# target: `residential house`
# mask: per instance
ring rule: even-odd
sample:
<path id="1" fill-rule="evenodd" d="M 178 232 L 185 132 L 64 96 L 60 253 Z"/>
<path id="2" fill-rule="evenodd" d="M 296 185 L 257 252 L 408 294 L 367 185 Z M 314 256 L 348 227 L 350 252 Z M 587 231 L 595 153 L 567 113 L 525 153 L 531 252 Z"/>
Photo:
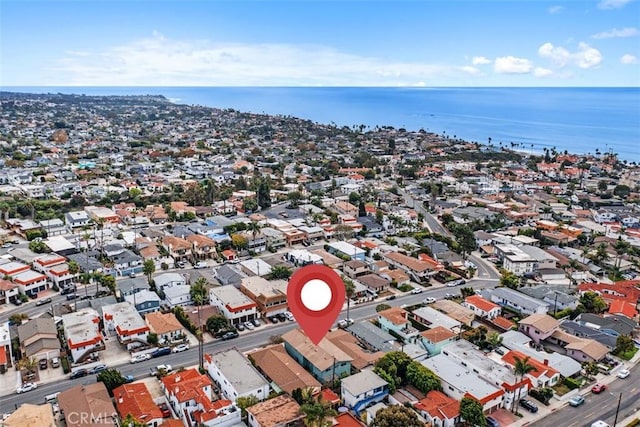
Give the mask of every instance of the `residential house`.
<path id="1" fill-rule="evenodd" d="M 174 412 L 181 418 L 185 426 L 202 425 L 209 427 L 230 427 L 238 425 L 241 421 L 241 413 L 231 400 L 222 399 L 213 401 L 213 385 L 209 377 L 201 374 L 195 369 L 186 369 L 164 376 L 161 380 L 161 388 Z"/>
<path id="2" fill-rule="evenodd" d="M 146 289 L 140 291 L 129 295 L 124 296 L 125 301 L 133 306 L 140 315 L 145 315 L 149 313 L 155 312 L 160 310 L 161 300 L 157 293 Z"/>
<path id="3" fill-rule="evenodd" d="M 265 228 L 261 230 L 261 234 L 265 237 L 267 246 L 268 247 L 275 249 L 281 248 L 286 246 L 286 240 L 283 232 L 280 231 L 273 228 Z"/>
<path id="4" fill-rule="evenodd" d="M 199 234 L 193 234 L 186 237 L 185 240 L 191 243 L 193 248 L 192 250 L 194 259 L 199 260 L 212 259 L 217 258 L 216 244 L 215 240 L 203 235 Z"/>
<path id="5" fill-rule="evenodd" d="M 455 333 L 459 333 L 461 330 L 461 323 L 441 312 L 429 306 L 421 307 L 413 311 L 410 315 L 411 318 L 428 328 L 434 328 L 440 326 L 445 328 Z"/>
<path id="6" fill-rule="evenodd" d="M 242 261 L 238 264 L 240 271 L 244 273 L 248 276 L 255 276 L 268 277 L 271 273 L 272 269 L 271 265 L 259 258 L 250 258 Z"/>
<path id="7" fill-rule="evenodd" d="M 182 275 L 178 273 L 163 273 L 158 275 L 153 278 L 156 288 L 164 291 L 167 288 L 175 286 L 182 286 L 187 284 L 186 278 Z"/>
<path id="8" fill-rule="evenodd" d="M 335 379 L 340 378 L 351 373 L 351 364 L 352 358 L 345 353 L 328 340 L 322 340 L 317 346 L 299 329 L 294 329 L 282 335 L 287 353 L 322 383 L 326 383 Z"/>
<path id="9" fill-rule="evenodd" d="M 443 347 L 458 339 L 458 335 L 449 329 L 442 326 L 437 326 L 420 333 L 422 344 L 428 352 L 430 356 L 439 354 Z"/>
<path id="10" fill-rule="evenodd" d="M 394 266 L 404 271 L 415 281 L 419 283 L 427 282 L 430 276 L 437 272 L 433 269 L 433 265 L 425 261 L 415 258 L 396 252 L 389 252 L 384 254 L 383 253 L 383 258 L 389 265 Z"/>
<path id="11" fill-rule="evenodd" d="M 565 309 L 573 309 L 577 308 L 579 301 L 579 296 L 569 294 L 566 285 L 537 285 L 539 286 L 524 287 L 518 290 L 521 292 L 529 296 L 548 303 L 554 312 L 561 311 Z"/>
<path id="12" fill-rule="evenodd" d="M 107 331 L 115 332 L 119 342 L 124 345 L 130 350 L 147 344 L 148 335 L 150 331 L 149 327 L 141 316 L 132 305 L 127 302 L 115 303 L 117 304 L 107 305 L 102 307 L 104 326 Z"/>
<path id="13" fill-rule="evenodd" d="M 361 342 L 357 338 L 347 331 L 340 329 L 334 329 L 325 336 L 325 339 L 328 340 L 345 353 L 352 358 L 352 367 L 358 370 L 361 370 L 373 365 L 385 354 L 381 351 L 374 351 L 366 350 Z"/>
<path id="14" fill-rule="evenodd" d="M 120 292 L 120 295 L 124 297 L 129 295 L 133 295 L 144 290 L 150 290 L 150 286 L 148 282 L 147 277 L 143 276 L 139 276 L 134 278 L 127 278 L 117 281 L 117 288 Z"/>
<path id="15" fill-rule="evenodd" d="M 191 260 L 193 256 L 192 243 L 187 240 L 174 236 L 165 236 L 162 240 L 162 244 L 165 248 L 171 257 L 177 262 L 181 261 L 183 262 L 187 262 Z"/>
<path id="16" fill-rule="evenodd" d="M 328 244 L 328 249 L 329 253 L 333 254 L 340 257 L 347 257 L 352 260 L 356 260 L 355 259 L 363 261 L 365 260 L 366 251 L 347 242 L 341 241 L 336 242 L 332 242 Z"/>
<path id="17" fill-rule="evenodd" d="M 248 416 L 248 421 L 249 427 L 265 427 L 296 426 L 301 425 L 301 421 L 305 416 L 301 410 L 300 406 L 294 399 L 287 395 L 281 395 L 265 401 L 261 402 L 246 409 Z"/>
<path id="18" fill-rule="evenodd" d="M 15 303 L 19 297 L 20 293 L 19 290 L 19 286 L 8 280 L 0 279 L 0 305 L 10 303 Z"/>
<path id="19" fill-rule="evenodd" d="M 583 313 L 573 320 L 583 325 L 613 335 L 625 335 L 630 336 L 638 326 L 638 322 L 621 315 L 606 315 L 602 316 L 591 313 Z"/>
<path id="20" fill-rule="evenodd" d="M 29 358 L 34 358 L 38 360 L 43 358 L 48 359 L 59 357 L 61 348 L 56 326 L 53 318 L 38 317 L 21 324 L 17 328 L 21 354 Z"/>
<path id="21" fill-rule="evenodd" d="M 482 319 L 490 319 L 492 320 L 499 316 L 501 312 L 500 306 L 485 299 L 478 295 L 473 295 L 466 298 L 462 305 L 472 310 L 476 316 Z"/>
<path id="22" fill-rule="evenodd" d="M 213 269 L 213 274 L 215 278 L 220 284 L 224 286 L 231 285 L 239 289 L 241 281 L 244 278 L 248 276 L 237 269 L 233 265 L 225 264 L 220 266 Z"/>
<path id="23" fill-rule="evenodd" d="M 72 232 L 77 229 L 88 226 L 92 222 L 88 214 L 84 211 L 72 211 L 65 214 L 65 223 L 68 229 Z"/>
<path id="24" fill-rule="evenodd" d="M 289 261 L 295 266 L 303 266 L 311 264 L 324 264 L 323 258 L 319 255 L 310 252 L 304 249 L 290 249 L 284 256 L 285 260 Z"/>
<path id="25" fill-rule="evenodd" d="M 113 394 L 117 410 L 123 420 L 129 415 L 139 422 L 151 427 L 157 427 L 163 423 L 163 416 L 162 412 L 155 402 L 146 385 L 142 382 L 136 383 L 124 384 L 114 389 Z"/>
<path id="26" fill-rule="evenodd" d="M 64 415 L 65 425 L 69 427 L 104 426 L 111 427 L 115 427 L 119 425 L 118 418 L 118 414 L 113 404 L 106 387 L 103 382 L 87 382 L 87 383 L 75 386 L 60 392 L 57 397 L 57 401 L 60 408 L 60 412 Z"/>
<path id="27" fill-rule="evenodd" d="M 640 280 L 627 280 L 611 283 L 613 284 L 599 283 L 582 283 L 578 285 L 578 290 L 581 294 L 587 291 L 592 291 L 598 294 L 609 304 L 616 300 L 620 300 L 636 305 L 640 299 Z"/>
<path id="28" fill-rule="evenodd" d="M 3 416 L 2 427 L 57 427 L 56 420 L 50 404 L 46 403 L 41 405 L 37 405 L 28 403 L 22 403 L 17 409 L 10 414 Z"/>
<path id="29" fill-rule="evenodd" d="M 163 291 L 165 295 L 165 299 L 164 300 L 167 306 L 173 308 L 177 306 L 187 306 L 192 305 L 190 290 L 192 288 L 188 285 L 178 285 L 174 286 L 166 287 Z"/>
<path id="30" fill-rule="evenodd" d="M 343 267 L 343 271 L 345 275 L 352 279 L 368 274 L 370 271 L 367 264 L 363 261 L 357 260 L 352 260 L 345 263 Z"/>
<path id="31" fill-rule="evenodd" d="M 512 350 L 502 357 L 502 360 L 515 368 L 517 363 L 516 358 L 522 361 L 526 360 L 529 365 L 533 366 L 534 369 L 526 374 L 535 388 L 536 387 L 551 387 L 557 384 L 561 377 L 560 372 L 549 366 L 549 359 L 544 359 L 542 362 L 523 353 Z"/>
<path id="32" fill-rule="evenodd" d="M 548 342 L 562 348 L 566 353 L 566 355 L 581 363 L 588 362 L 598 362 L 605 358 L 609 353 L 609 349 L 604 345 L 594 340 L 586 338 L 582 338 L 572 335 L 564 330 L 558 329 L 548 338 Z"/>
<path id="33" fill-rule="evenodd" d="M 8 321 L 0 323 L 0 374 L 5 374 L 8 368 L 13 362 L 12 340 L 10 330 L 10 325 Z"/>
<path id="34" fill-rule="evenodd" d="M 146 315 L 144 319 L 145 323 L 149 327 L 149 331 L 156 334 L 158 338 L 158 342 L 162 344 L 182 341 L 186 336 L 186 332 L 183 326 L 172 312 L 167 313 L 155 312 L 151 312 Z"/>
<path id="35" fill-rule="evenodd" d="M 209 291 L 209 298 L 211 305 L 217 307 L 224 316 L 234 325 L 259 318 L 258 307 L 257 303 L 233 286 L 222 286 L 218 287 L 212 287 Z"/>
<path id="36" fill-rule="evenodd" d="M 539 343 L 552 335 L 558 329 L 560 324 L 557 320 L 550 316 L 545 314 L 533 314 L 519 321 L 519 331 L 522 332 L 531 338 L 535 343 Z"/>
<path id="37" fill-rule="evenodd" d="M 357 322 L 348 327 L 347 331 L 359 340 L 365 348 L 371 351 L 378 351 L 387 352 L 395 350 L 395 337 L 379 328 L 369 321 L 363 321 L 361 322 Z"/>
<path id="38" fill-rule="evenodd" d="M 367 287 L 372 293 L 377 294 L 384 292 L 388 290 L 391 281 L 377 274 L 365 274 L 357 277 L 356 281 Z"/>
<path id="39" fill-rule="evenodd" d="M 494 289 L 488 289 L 481 291 L 483 298 L 487 299 L 501 306 L 521 313 L 525 315 L 535 314 L 546 314 L 549 310 L 550 304 L 546 302 L 531 297 L 510 288 L 496 288 Z"/>
<path id="40" fill-rule="evenodd" d="M 102 334 L 99 329 L 100 317 L 97 311 L 91 308 L 84 308 L 68 314 L 62 315 L 63 328 L 68 348 L 75 363 L 79 363 L 87 359 L 94 353 L 105 349 L 105 346 Z"/>
<path id="41" fill-rule="evenodd" d="M 394 307 L 378 312 L 377 319 L 381 329 L 387 332 L 401 340 L 405 343 L 415 343 L 419 336 L 419 331 L 412 326 L 408 316 L 409 313 L 400 307 Z"/>
<path id="42" fill-rule="evenodd" d="M 423 399 L 421 399 L 413 405 L 414 409 L 429 423 L 434 427 L 455 427 L 460 420 L 460 402 L 447 396 L 447 395 L 437 390 L 430 390 Z"/>
<path id="43" fill-rule="evenodd" d="M 257 304 L 257 310 L 260 312 L 261 316 L 268 317 L 287 311 L 287 282 L 283 280 L 274 280 L 270 281 L 258 276 L 243 278 L 240 285 L 240 291 L 246 295 Z"/>
<path id="44" fill-rule="evenodd" d="M 316 392 L 320 392 L 321 383 L 317 380 L 290 356 L 286 351 L 283 345 L 276 344 L 250 352 L 248 356 L 252 363 L 281 390 L 291 395 L 293 390 L 310 388 Z"/>
<path id="45" fill-rule="evenodd" d="M 269 384 L 265 379 L 242 353 L 234 348 L 211 354 L 205 354 L 204 366 L 210 376 L 214 381 L 223 394 L 226 399 L 236 402 L 239 397 L 247 397 L 251 395 L 255 396 L 259 401 L 266 400 L 269 395 L 270 388 Z"/>
<path id="46" fill-rule="evenodd" d="M 354 411 L 357 414 L 368 405 L 374 403 L 382 401 L 388 396 L 389 392 L 387 381 L 383 379 L 371 370 L 364 370 L 341 380 L 341 396 L 343 404 Z"/>
<path id="47" fill-rule="evenodd" d="M 575 336 L 594 340 L 607 347 L 609 351 L 613 351 L 616 347 L 618 335 L 604 332 L 598 329 L 594 329 L 590 327 L 574 321 L 566 320 L 559 324 L 563 331 Z"/>
<path id="48" fill-rule="evenodd" d="M 495 245 L 495 253 L 502 261 L 502 267 L 506 270 L 519 276 L 534 272 L 537 261 L 535 259 L 515 245 L 507 244 L 509 245 Z"/>

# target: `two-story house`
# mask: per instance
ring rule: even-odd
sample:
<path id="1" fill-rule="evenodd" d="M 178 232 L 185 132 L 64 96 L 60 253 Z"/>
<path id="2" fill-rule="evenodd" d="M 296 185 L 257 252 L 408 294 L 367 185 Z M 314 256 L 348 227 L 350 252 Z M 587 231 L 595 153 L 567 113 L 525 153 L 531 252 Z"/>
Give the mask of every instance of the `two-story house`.
<path id="1" fill-rule="evenodd" d="M 257 310 L 258 306 L 252 299 L 233 286 L 228 286 L 212 287 L 209 291 L 209 296 L 210 304 L 218 308 L 223 315 L 234 325 L 259 318 L 259 314 Z"/>
<path id="2" fill-rule="evenodd" d="M 85 308 L 62 316 L 63 329 L 68 348 L 75 363 L 79 363 L 87 359 L 95 352 L 105 350 L 105 346 L 102 334 L 99 329 L 100 317 L 97 311 L 91 308 Z"/>
<path id="3" fill-rule="evenodd" d="M 393 307 L 378 313 L 377 320 L 382 330 L 388 332 L 400 340 L 405 343 L 415 343 L 419 336 L 419 331 L 411 325 L 411 322 L 408 318 L 408 312 L 400 307 Z"/>
<path id="4" fill-rule="evenodd" d="M 287 282 L 283 280 L 272 280 L 270 281 L 258 276 L 242 278 L 240 285 L 240 291 L 247 296 L 257 304 L 257 309 L 262 316 L 266 317 L 270 317 L 283 312 L 287 311 Z"/>
<path id="5" fill-rule="evenodd" d="M 252 395 L 256 397 L 261 401 L 265 400 L 269 397 L 270 385 L 245 356 L 236 349 L 232 348 L 211 354 L 205 354 L 205 361 L 204 366 L 210 376 L 214 381 L 222 392 L 225 398 L 230 400 L 236 402 L 239 397 L 246 397 Z"/>
<path id="6" fill-rule="evenodd" d="M 124 384 L 114 389 L 113 393 L 117 411 L 120 415 L 121 419 L 125 419 L 129 415 L 139 422 L 151 427 L 159 427 L 163 422 L 163 416 L 162 412 L 153 399 L 147 387 L 144 383 L 138 382 L 139 383 Z"/>
<path id="7" fill-rule="evenodd" d="M 162 344 L 168 344 L 181 341 L 186 337 L 186 332 L 183 326 L 172 312 L 166 313 L 156 312 L 146 313 L 144 320 L 149 329 L 149 331 L 156 334 L 158 338 L 158 342 Z"/>
<path id="8" fill-rule="evenodd" d="M 124 345 L 130 350 L 147 344 L 148 335 L 150 331 L 149 327 L 141 316 L 131 304 L 127 302 L 115 303 L 117 304 L 106 305 L 102 307 L 104 325 L 106 330 L 115 332 L 120 343 Z"/>
<path id="9" fill-rule="evenodd" d="M 501 312 L 500 306 L 492 302 L 485 299 L 478 295 L 473 295 L 466 298 L 462 304 L 463 306 L 473 310 L 474 314 L 478 317 L 482 319 L 488 319 L 492 320 L 499 316 Z"/>
<path id="10" fill-rule="evenodd" d="M 383 379 L 371 370 L 364 370 L 341 380 L 341 397 L 344 405 L 351 409 L 357 414 L 368 405 L 381 401 L 387 397 L 389 393 L 388 385 L 387 381 Z"/>
<path id="11" fill-rule="evenodd" d="M 558 329 L 560 324 L 557 320 L 550 316 L 545 314 L 533 314 L 519 321 L 519 331 L 530 337 L 535 343 L 539 343 L 552 335 Z"/>

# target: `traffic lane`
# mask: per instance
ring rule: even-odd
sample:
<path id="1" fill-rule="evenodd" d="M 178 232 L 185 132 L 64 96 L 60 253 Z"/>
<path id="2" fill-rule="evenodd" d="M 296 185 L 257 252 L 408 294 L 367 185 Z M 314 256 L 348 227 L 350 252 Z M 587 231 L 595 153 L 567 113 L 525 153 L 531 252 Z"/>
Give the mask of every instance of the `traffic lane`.
<path id="1" fill-rule="evenodd" d="M 637 365 L 630 368 L 631 374 L 627 379 L 616 379 L 610 384 L 605 392 L 597 395 L 587 391 L 585 395 L 585 403 L 578 408 L 574 408 L 568 405 L 559 409 L 542 419 L 530 424 L 533 427 L 559 426 L 566 427 L 590 427 L 596 420 L 602 420 L 613 426 L 620 392 L 622 396 L 619 412 L 618 422 L 640 410 L 640 383 L 637 379 L 640 374 L 640 369 Z"/>
<path id="2" fill-rule="evenodd" d="M 269 343 L 272 337 L 278 337 L 297 327 L 297 322 L 287 322 L 273 325 L 259 327 L 253 331 L 242 333 L 239 338 L 227 341 L 217 340 L 203 344 L 205 353 L 217 352 L 235 347 L 242 351 L 247 351 L 259 348 Z M 366 320 L 376 316 L 375 306 L 382 303 L 394 306 L 411 305 L 418 304 L 428 296 L 441 300 L 448 293 L 459 293 L 459 287 L 445 287 L 441 288 L 426 288 L 421 294 L 408 294 L 402 295 L 391 301 L 377 301 L 351 306 L 350 311 L 350 317 L 356 321 Z M 198 351 L 197 346 L 192 346 L 188 351 L 169 355 L 135 364 L 125 363 L 108 367 L 120 370 L 123 375 L 132 375 L 137 379 L 148 376 L 150 369 L 160 364 L 170 364 L 174 368 L 196 365 L 198 361 Z M 95 382 L 96 375 L 89 376 L 73 380 L 65 379 L 60 382 L 42 384 L 35 390 L 21 395 L 9 394 L 0 398 L 0 408 L 13 408 L 17 404 L 28 403 L 41 404 L 44 400 L 44 396 L 67 389 L 79 384 Z M 466 284 L 476 289 L 481 289 L 495 286 L 495 283 L 474 279 Z M 338 318 L 346 318 L 346 308 L 342 313 Z"/>
<path id="3" fill-rule="evenodd" d="M 489 262 L 482 258 L 472 254 L 470 254 L 469 259 L 476 265 L 479 278 L 484 279 L 488 279 L 495 280 L 500 279 L 500 275 L 493 266 L 489 265 Z"/>

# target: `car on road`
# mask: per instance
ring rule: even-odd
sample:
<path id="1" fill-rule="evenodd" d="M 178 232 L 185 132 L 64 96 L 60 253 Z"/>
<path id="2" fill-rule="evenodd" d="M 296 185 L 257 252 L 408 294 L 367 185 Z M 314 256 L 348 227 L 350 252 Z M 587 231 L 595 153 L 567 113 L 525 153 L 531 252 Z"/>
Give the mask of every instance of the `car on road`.
<path id="1" fill-rule="evenodd" d="M 51 303 L 52 301 L 52 299 L 50 298 L 44 298 L 46 299 L 41 299 L 37 301 L 35 305 L 38 306 L 40 306 Z"/>
<path id="2" fill-rule="evenodd" d="M 46 358 L 44 358 L 39 360 L 39 366 L 40 370 L 44 370 L 47 369 L 48 365 L 48 362 Z"/>
<path id="3" fill-rule="evenodd" d="M 221 336 L 222 341 L 223 340 L 228 340 L 236 338 L 239 336 L 238 332 L 234 331 L 229 331 L 225 333 Z"/>
<path id="4" fill-rule="evenodd" d="M 66 295 L 66 299 L 69 301 L 74 300 L 78 298 L 77 294 L 73 293 Z"/>
<path id="5" fill-rule="evenodd" d="M 578 395 L 576 396 L 575 396 L 569 400 L 569 405 L 573 407 L 576 407 L 581 405 L 585 402 L 585 398 L 583 396 L 579 395 Z"/>
<path id="6" fill-rule="evenodd" d="M 28 382 L 23 384 L 16 389 L 16 393 L 19 394 L 31 391 L 37 389 L 37 384 L 32 382 Z"/>
<path id="7" fill-rule="evenodd" d="M 201 262 L 197 262 L 194 266 L 195 269 L 202 269 L 207 267 L 207 264 L 205 262 L 199 261 Z"/>
<path id="8" fill-rule="evenodd" d="M 160 347 L 151 353 L 151 357 L 154 358 L 155 358 L 168 355 L 171 354 L 171 347 Z"/>
<path id="9" fill-rule="evenodd" d="M 13 245 L 10 243 L 6 243 L 2 245 L 1 248 L 9 248 Z"/>
<path id="10" fill-rule="evenodd" d="M 126 384 L 131 383 L 135 381 L 135 377 L 132 375 L 126 375 L 123 377 Z"/>
<path id="11" fill-rule="evenodd" d="M 138 354 L 134 356 L 130 359 L 130 363 L 132 364 L 142 362 L 151 359 L 151 355 L 147 353 L 143 354 Z"/>
<path id="12" fill-rule="evenodd" d="M 396 299 L 396 295 L 391 295 L 385 298 L 387 299 L 385 300 L 390 301 Z"/>
<path id="13" fill-rule="evenodd" d="M 520 406 L 524 407 L 524 408 L 533 413 L 537 413 L 538 412 L 538 408 L 536 404 L 531 401 L 527 399 L 520 399 L 519 404 L 520 402 Z"/>
<path id="14" fill-rule="evenodd" d="M 486 417 L 486 419 L 488 427 L 500 427 L 500 423 L 498 421 L 491 417 Z"/>
<path id="15" fill-rule="evenodd" d="M 82 368 L 71 373 L 71 374 L 69 377 L 69 379 L 75 379 L 87 376 L 88 375 L 88 371 L 86 369 Z"/>
<path id="16" fill-rule="evenodd" d="M 254 330 L 255 328 L 255 327 L 252 322 L 247 321 L 242 324 L 244 325 L 246 329 L 250 330 Z"/>
<path id="17" fill-rule="evenodd" d="M 627 378 L 630 374 L 630 370 L 626 369 L 623 369 L 619 371 L 616 376 L 619 378 L 623 379 Z"/>
<path id="18" fill-rule="evenodd" d="M 424 305 L 425 304 L 431 304 L 436 302 L 436 298 L 432 297 L 427 297 L 422 301 Z"/>
<path id="19" fill-rule="evenodd" d="M 604 384 L 597 383 L 599 384 L 595 384 L 591 389 L 591 392 L 595 394 L 599 394 L 606 390 L 607 388 L 608 387 Z"/>
<path id="20" fill-rule="evenodd" d="M 261 326 L 261 322 L 257 319 L 254 319 L 251 321 L 252 323 L 255 327 L 259 327 Z"/>
<path id="21" fill-rule="evenodd" d="M 90 373 L 95 374 L 99 373 L 107 369 L 107 366 L 104 364 L 98 364 L 91 369 Z"/>
<path id="22" fill-rule="evenodd" d="M 413 294 L 418 294 L 422 293 L 423 289 L 424 288 L 415 288 L 410 292 Z"/>
<path id="23" fill-rule="evenodd" d="M 173 354 L 174 353 L 178 353 L 180 352 L 187 351 L 189 348 L 189 346 L 190 345 L 182 343 L 184 344 L 180 344 L 172 349 Z"/>
<path id="24" fill-rule="evenodd" d="M 163 371 L 163 372 L 167 373 L 172 371 L 172 366 L 168 364 L 163 364 L 150 369 L 150 375 L 153 376 L 157 376 L 159 372 Z"/>

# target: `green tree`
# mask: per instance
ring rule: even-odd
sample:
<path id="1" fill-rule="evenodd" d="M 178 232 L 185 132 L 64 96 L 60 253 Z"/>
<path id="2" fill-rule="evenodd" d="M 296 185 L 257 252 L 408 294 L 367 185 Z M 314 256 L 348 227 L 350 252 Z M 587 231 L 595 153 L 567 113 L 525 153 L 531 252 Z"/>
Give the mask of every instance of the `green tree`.
<path id="1" fill-rule="evenodd" d="M 44 253 L 49 251 L 49 249 L 46 244 L 42 241 L 38 240 L 39 241 L 32 240 L 34 241 L 29 242 L 29 249 L 34 252 L 37 253 Z"/>
<path id="2" fill-rule="evenodd" d="M 388 309 L 392 307 L 391 306 L 387 304 L 381 303 L 383 304 L 378 304 L 375 309 L 377 313 Z"/>
<path id="3" fill-rule="evenodd" d="M 377 412 L 373 421 L 370 427 L 424 427 L 424 423 L 419 419 L 417 415 L 413 410 L 401 405 L 394 405 L 381 409 Z"/>
<path id="4" fill-rule="evenodd" d="M 113 396 L 113 390 L 118 387 L 126 383 L 126 380 L 118 370 L 114 369 L 106 369 L 97 374 L 97 382 L 103 382 L 108 391 L 110 396 Z"/>
<path id="5" fill-rule="evenodd" d="M 208 281 L 203 277 L 199 277 L 193 285 L 191 285 L 190 292 L 191 299 L 196 306 L 202 305 L 208 302 L 209 296 L 209 289 L 210 285 Z"/>
<path id="6" fill-rule="evenodd" d="M 401 351 L 391 351 L 385 355 L 376 362 L 376 369 L 383 371 L 389 375 L 393 382 L 394 383 L 389 385 L 397 388 L 404 384 L 407 377 L 407 369 L 413 360 L 405 353 Z"/>
<path id="7" fill-rule="evenodd" d="M 147 427 L 147 423 L 141 422 L 134 418 L 132 414 L 129 413 L 122 421 L 122 427 Z"/>
<path id="8" fill-rule="evenodd" d="M 215 315 L 208 318 L 206 322 L 207 330 L 214 335 L 214 336 L 218 334 L 222 331 L 227 330 L 229 326 L 228 320 L 226 317 L 219 315 Z"/>
<path id="9" fill-rule="evenodd" d="M 464 298 L 475 295 L 475 290 L 471 287 L 464 287 L 460 289 L 461 296 Z"/>
<path id="10" fill-rule="evenodd" d="M 607 308 L 607 304 L 601 296 L 596 293 L 592 291 L 588 291 L 583 293 L 580 297 L 579 303 L 584 309 L 584 311 L 592 313 L 601 313 Z"/>
<path id="11" fill-rule="evenodd" d="M 347 300 L 347 318 L 350 318 L 350 302 L 355 292 L 355 286 L 353 282 L 348 278 L 344 276 L 342 276 L 342 280 L 344 284 L 345 288 L 345 296 Z"/>
<path id="12" fill-rule="evenodd" d="M 483 409 L 482 405 L 476 400 L 472 398 L 467 397 L 463 397 L 460 403 L 460 416 L 464 421 L 467 426 L 473 426 L 486 427 L 487 425 L 486 417 L 484 416 Z"/>
<path id="13" fill-rule="evenodd" d="M 272 280 L 283 279 L 287 279 L 291 276 L 292 272 L 292 270 L 288 267 L 281 265 L 277 265 L 273 266 L 269 275 L 269 279 Z"/>
<path id="14" fill-rule="evenodd" d="M 153 260 L 149 259 L 144 261 L 143 266 L 143 272 L 147 277 L 149 285 L 150 284 L 152 283 L 152 275 L 155 271 L 155 263 Z"/>
<path id="15" fill-rule="evenodd" d="M 423 393 L 427 393 L 432 390 L 440 390 L 442 389 L 440 380 L 430 369 L 418 362 L 412 361 L 407 368 L 406 377 L 407 381 Z"/>
<path id="16" fill-rule="evenodd" d="M 614 188 L 613 193 L 614 195 L 624 199 L 625 198 L 630 194 L 631 190 L 629 186 L 619 184 Z"/>
<path id="17" fill-rule="evenodd" d="M 487 340 L 489 344 L 490 344 L 492 348 L 496 348 L 500 346 L 502 344 L 503 338 L 496 332 L 492 332 L 487 336 Z"/>
<path id="18" fill-rule="evenodd" d="M 515 365 L 514 366 L 514 374 L 516 378 L 516 383 L 523 381 L 524 376 L 533 371 L 537 371 L 536 367 L 528 363 L 530 358 L 529 356 L 522 359 L 517 356 L 514 356 Z M 517 397 L 514 399 L 512 412 L 516 413 L 520 398 L 521 388 L 520 386 L 517 391 Z"/>
<path id="19" fill-rule="evenodd" d="M 616 340 L 616 345 L 614 353 L 618 354 L 622 354 L 627 352 L 633 350 L 635 346 L 633 339 L 631 337 L 623 335 L 619 335 Z"/>
<path id="20" fill-rule="evenodd" d="M 29 373 L 33 372 L 37 369 L 38 365 L 38 361 L 36 358 L 32 357 L 24 357 L 17 362 L 17 367 L 21 370 L 23 370 Z"/>
<path id="21" fill-rule="evenodd" d="M 519 285 L 519 278 L 515 274 L 510 272 L 506 270 L 502 270 L 502 275 L 500 279 L 500 285 L 506 287 L 513 289 L 517 289 Z"/>
<path id="22" fill-rule="evenodd" d="M 153 332 L 149 332 L 147 336 L 147 341 L 150 345 L 154 345 L 154 346 L 158 344 L 158 336 L 157 334 Z"/>
<path id="23" fill-rule="evenodd" d="M 104 287 L 108 289 L 111 294 L 114 294 L 116 289 L 116 281 L 114 277 L 110 275 L 107 275 L 103 274 L 99 276 L 98 277 L 98 282 Z"/>
<path id="24" fill-rule="evenodd" d="M 329 419 L 338 413 L 326 402 L 322 401 L 321 396 L 317 400 L 301 405 L 301 411 L 306 415 L 303 421 L 306 427 L 331 427 L 333 422 Z"/>
<path id="25" fill-rule="evenodd" d="M 302 197 L 301 193 L 298 191 L 292 191 L 287 194 L 287 200 L 288 200 L 291 207 L 297 207 Z"/>
<path id="26" fill-rule="evenodd" d="M 258 403 L 259 403 L 259 399 L 255 395 L 251 394 L 247 396 L 242 396 L 238 397 L 236 402 L 238 407 L 241 409 L 241 415 L 243 419 L 246 419 L 247 415 L 246 409 Z"/>

